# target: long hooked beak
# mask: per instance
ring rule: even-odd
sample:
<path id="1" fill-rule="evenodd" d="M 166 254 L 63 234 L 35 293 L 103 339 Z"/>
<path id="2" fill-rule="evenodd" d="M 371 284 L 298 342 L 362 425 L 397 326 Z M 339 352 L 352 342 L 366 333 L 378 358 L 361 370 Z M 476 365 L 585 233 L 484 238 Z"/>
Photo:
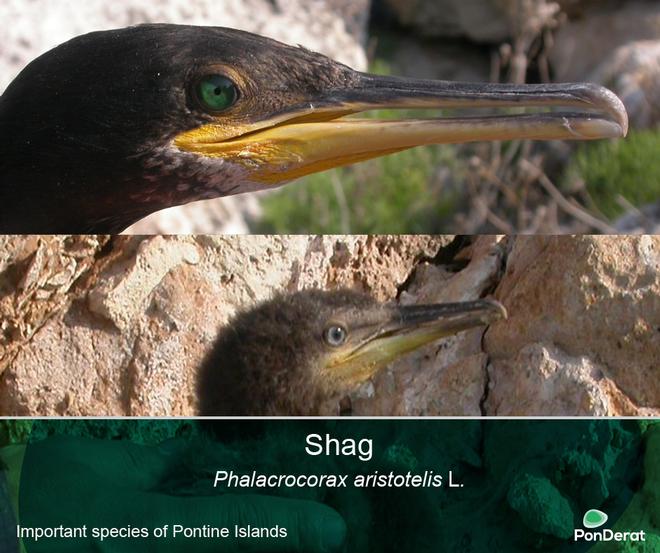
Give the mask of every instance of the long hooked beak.
<path id="1" fill-rule="evenodd" d="M 405 306 L 393 306 L 387 313 L 387 319 L 377 326 L 376 330 L 353 350 L 336 359 L 329 368 L 336 377 L 348 382 L 361 382 L 371 377 L 381 368 L 395 359 L 428 343 L 470 328 L 487 325 L 507 317 L 507 313 L 503 305 L 495 300 L 484 299 L 468 302 Z"/>
<path id="2" fill-rule="evenodd" d="M 625 136 L 628 125 L 627 114 L 619 98 L 607 89 L 593 84 L 537 84 L 531 85 L 483 84 L 422 80 L 359 74 L 358 83 L 345 88 L 332 88 L 275 116 L 240 127 L 229 127 L 212 123 L 178 136 L 174 142 L 178 148 L 210 157 L 222 157 L 246 165 L 253 181 L 265 184 L 280 184 L 304 175 L 427 144 L 454 143 L 489 140 L 534 139 L 539 140 L 587 140 Z M 395 120 L 361 119 L 346 116 L 374 109 L 442 109 L 446 108 L 524 108 L 547 109 L 533 113 L 520 113 Z M 569 111 L 547 111 L 559 108 Z"/>

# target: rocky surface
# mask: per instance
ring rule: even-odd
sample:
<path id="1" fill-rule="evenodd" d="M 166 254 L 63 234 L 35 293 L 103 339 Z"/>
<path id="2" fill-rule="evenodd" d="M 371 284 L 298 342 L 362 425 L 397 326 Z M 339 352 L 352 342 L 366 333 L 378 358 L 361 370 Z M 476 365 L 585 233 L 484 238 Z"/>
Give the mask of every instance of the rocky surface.
<path id="1" fill-rule="evenodd" d="M 580 17 L 571 18 L 558 29 L 549 55 L 557 80 L 566 81 L 587 80 L 608 86 L 621 97 L 626 107 L 633 128 L 648 128 L 657 126 L 660 122 L 660 3 L 642 0 L 629 0 L 625 2 L 598 4 L 585 4 Z"/>
<path id="2" fill-rule="evenodd" d="M 660 6 L 657 2 L 641 0 L 629 0 L 622 2 L 609 2 L 587 5 L 580 17 L 568 19 L 557 31 L 549 56 L 558 81 L 572 81 L 583 79 L 592 72 L 613 53 L 620 47 L 632 42 L 650 40 L 657 40 L 660 35 Z"/>
<path id="3" fill-rule="evenodd" d="M 479 416 L 481 412 L 481 402 L 487 382 L 486 368 L 488 357 L 481 345 L 484 329 L 474 329 L 446 339 L 419 350 L 394 363 L 392 370 L 382 373 L 374 379 L 373 385 L 365 385 L 352 401 L 354 414 L 367 415 L 374 412 L 383 414 L 444 416 L 459 415 Z M 481 297 L 493 289 L 500 276 L 504 252 L 502 240 L 496 237 L 484 237 L 479 239 L 470 252 L 463 252 L 470 257 L 466 267 L 456 273 L 448 265 L 424 263 L 420 264 L 400 296 L 400 301 L 407 304 L 464 301 Z"/>
<path id="4" fill-rule="evenodd" d="M 643 40 L 628 43 L 616 49 L 590 76 L 591 80 L 604 84 L 616 92 L 624 103 L 628 112 L 631 126 L 635 128 L 652 128 L 660 125 L 660 40 Z M 660 36 L 660 8 L 658 14 L 658 33 Z"/>
<path id="5" fill-rule="evenodd" d="M 423 36 L 432 37 L 466 37 L 481 42 L 497 42 L 503 40 L 510 35 L 506 12 L 501 3 L 496 0 L 385 0 L 385 4 L 393 12 L 400 24 L 412 28 Z"/>
<path id="6" fill-rule="evenodd" d="M 219 327 L 225 324 L 238 308 L 246 308 L 280 290 L 295 290 L 305 287 L 331 287 L 348 286 L 367 291 L 382 300 L 394 297 L 418 259 L 432 256 L 452 239 L 445 237 L 210 237 L 101 237 L 73 237 L 3 237 L 2 251 L 7 252 L 0 266 L 4 294 L 0 306 L 3 329 L 0 368 L 4 369 L 0 403 L 0 412 L 16 414 L 131 415 L 194 414 L 195 369 L 211 345 Z M 86 246 L 88 257 L 77 261 L 74 253 Z M 58 277 L 66 266 L 76 279 Z"/>
<path id="7" fill-rule="evenodd" d="M 571 414 L 579 415 L 610 414 L 640 415 L 658 411 L 660 399 L 660 236 L 632 236 L 529 237 L 512 242 L 505 273 L 495 294 L 508 308 L 510 317 L 506 322 L 493 325 L 485 336 L 485 349 L 490 354 L 489 387 L 485 408 L 489 412 L 505 415 L 530 414 L 556 415 Z"/>
<path id="8" fill-rule="evenodd" d="M 330 288 L 345 286 L 369 292 L 379 299 L 413 303 L 472 299 L 492 293 L 507 307 L 510 319 L 494 324 L 486 331 L 478 329 L 444 340 L 404 357 L 350 397 L 354 414 L 451 415 L 660 415 L 660 339 L 660 236 L 629 237 L 479 237 L 467 245 L 448 236 L 393 236 L 113 237 L 3 237 L 0 246 L 0 348 L 0 414 L 9 415 L 194 415 L 196 370 L 219 330 L 237 310 L 247 308 L 281 290 L 292 291 L 311 286 Z"/>

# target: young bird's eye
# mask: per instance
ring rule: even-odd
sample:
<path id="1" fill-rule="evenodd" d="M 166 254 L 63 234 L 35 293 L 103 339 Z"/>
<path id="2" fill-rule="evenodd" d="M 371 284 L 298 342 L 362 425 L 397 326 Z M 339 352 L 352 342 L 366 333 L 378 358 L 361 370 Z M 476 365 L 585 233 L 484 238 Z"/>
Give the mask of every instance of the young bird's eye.
<path id="1" fill-rule="evenodd" d="M 331 325 L 324 331 L 323 338 L 327 344 L 333 347 L 337 347 L 342 345 L 346 342 L 348 335 L 347 330 L 343 327 L 339 325 Z"/>

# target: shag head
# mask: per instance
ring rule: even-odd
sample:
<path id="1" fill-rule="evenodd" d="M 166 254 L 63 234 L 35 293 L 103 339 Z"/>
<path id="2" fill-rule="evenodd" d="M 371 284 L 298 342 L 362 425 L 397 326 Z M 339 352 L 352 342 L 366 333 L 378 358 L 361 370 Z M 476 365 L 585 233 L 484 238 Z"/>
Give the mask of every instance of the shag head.
<path id="1" fill-rule="evenodd" d="M 274 187 L 307 174 L 383 155 L 422 144 L 522 138 L 543 139 L 587 139 L 624 136 L 627 126 L 626 112 L 617 97 L 604 88 L 588 84 L 548 85 L 512 85 L 474 84 L 384 77 L 357 72 L 320 54 L 233 29 L 158 24 L 81 35 L 30 62 L 0 98 L 0 232 L 116 232 L 155 210 L 192 201 Z M 562 107 L 583 112 L 400 120 L 354 119 L 345 116 L 377 108 L 462 108 L 469 107 Z"/>
<path id="2" fill-rule="evenodd" d="M 338 401 L 395 359 L 430 342 L 466 329 L 491 323 L 507 316 L 503 306 L 494 300 L 478 300 L 469 302 L 405 306 L 379 303 L 367 295 L 347 290 L 331 291 L 307 290 L 290 295 L 281 295 L 235 317 L 221 332 L 199 375 L 198 390 L 200 415 L 299 415 L 338 414 Z"/>

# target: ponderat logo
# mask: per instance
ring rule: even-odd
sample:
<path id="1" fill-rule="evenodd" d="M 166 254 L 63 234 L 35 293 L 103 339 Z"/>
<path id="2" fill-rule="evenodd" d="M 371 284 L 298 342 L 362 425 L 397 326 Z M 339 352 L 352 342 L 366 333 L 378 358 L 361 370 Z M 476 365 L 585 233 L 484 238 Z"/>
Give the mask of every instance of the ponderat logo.
<path id="1" fill-rule="evenodd" d="M 606 528 L 598 531 L 590 531 L 583 529 L 575 529 L 574 534 L 574 542 L 579 540 L 590 542 L 602 541 L 629 542 L 645 541 L 645 533 L 643 530 L 632 532 L 617 532 Z M 583 526 L 587 529 L 594 530 L 602 526 L 607 522 L 608 518 L 607 514 L 597 509 L 590 509 L 583 515 Z"/>
<path id="2" fill-rule="evenodd" d="M 599 527 L 603 525 L 608 519 L 608 515 L 605 513 L 597 509 L 590 509 L 584 514 L 583 521 L 583 527 L 590 529 L 594 529 Z"/>

